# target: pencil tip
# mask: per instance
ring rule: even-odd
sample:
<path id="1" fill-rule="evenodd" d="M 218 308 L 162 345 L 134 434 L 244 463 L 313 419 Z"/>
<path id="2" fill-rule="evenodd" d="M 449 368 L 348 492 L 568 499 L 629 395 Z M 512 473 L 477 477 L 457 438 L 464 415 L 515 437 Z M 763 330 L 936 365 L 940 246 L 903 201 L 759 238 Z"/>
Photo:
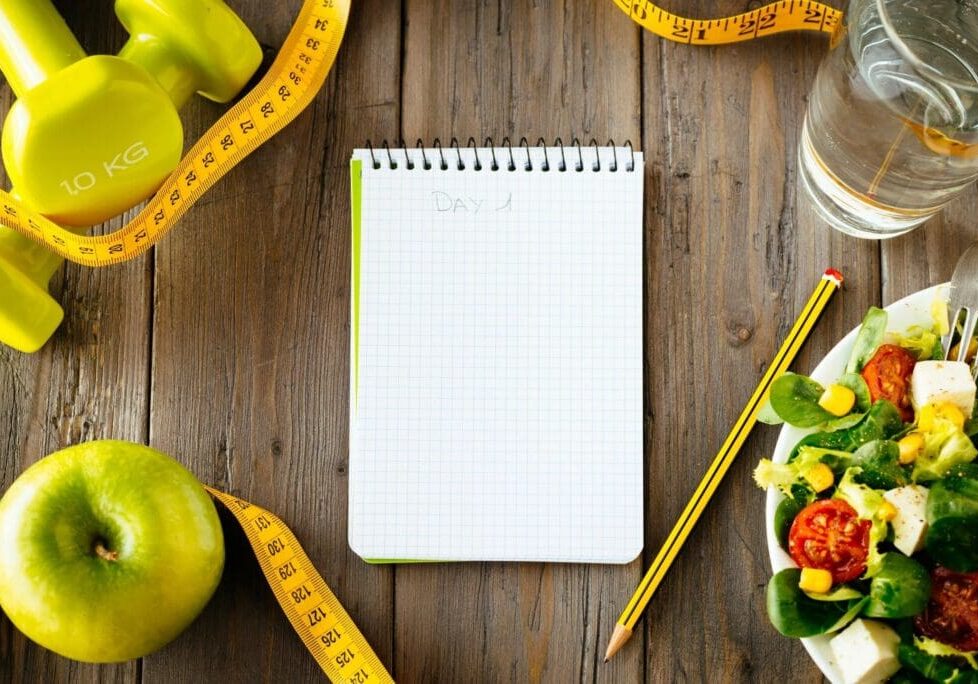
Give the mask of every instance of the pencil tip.
<path id="1" fill-rule="evenodd" d="M 620 624 L 616 624 L 609 642 L 607 648 L 604 661 L 606 663 L 610 661 L 612 657 L 616 654 L 632 635 L 632 630 Z"/>

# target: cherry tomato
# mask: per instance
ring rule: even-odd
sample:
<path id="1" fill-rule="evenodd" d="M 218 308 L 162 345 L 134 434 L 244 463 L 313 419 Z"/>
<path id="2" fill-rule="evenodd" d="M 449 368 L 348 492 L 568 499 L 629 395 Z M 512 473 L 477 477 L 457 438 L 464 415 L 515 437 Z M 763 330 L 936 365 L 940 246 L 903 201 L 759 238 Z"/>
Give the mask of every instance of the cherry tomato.
<path id="1" fill-rule="evenodd" d="M 861 519 L 851 505 L 840 499 L 824 499 L 810 504 L 800 511 L 793 522 L 789 534 L 789 554 L 798 566 L 830 570 L 834 584 L 851 581 L 864 574 L 868 553 L 871 521 Z"/>
<path id="2" fill-rule="evenodd" d="M 914 415 L 909 396 L 909 380 L 916 363 L 915 357 L 903 348 L 889 343 L 880 346 L 870 361 L 866 364 L 861 373 L 868 386 L 872 401 L 884 399 L 893 403 L 900 412 L 904 422 L 912 422 Z"/>
<path id="3" fill-rule="evenodd" d="M 971 651 L 978 650 L 978 572 L 960 573 L 938 566 L 931 573 L 932 588 L 930 600 L 926 609 L 915 618 L 915 628 L 918 633 L 963 651 Z"/>

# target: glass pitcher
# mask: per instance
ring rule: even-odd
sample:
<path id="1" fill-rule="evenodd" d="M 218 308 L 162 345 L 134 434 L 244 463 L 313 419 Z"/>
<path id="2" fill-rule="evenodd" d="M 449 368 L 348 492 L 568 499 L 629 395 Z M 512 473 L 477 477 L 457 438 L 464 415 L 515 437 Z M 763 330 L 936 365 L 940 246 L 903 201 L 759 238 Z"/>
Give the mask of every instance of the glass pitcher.
<path id="1" fill-rule="evenodd" d="M 828 55 L 820 67 L 812 91 L 799 146 L 799 181 L 813 202 L 818 214 L 837 230 L 862 238 L 887 238 L 905 233 L 928 219 L 978 178 L 978 0 L 852 0 Z"/>

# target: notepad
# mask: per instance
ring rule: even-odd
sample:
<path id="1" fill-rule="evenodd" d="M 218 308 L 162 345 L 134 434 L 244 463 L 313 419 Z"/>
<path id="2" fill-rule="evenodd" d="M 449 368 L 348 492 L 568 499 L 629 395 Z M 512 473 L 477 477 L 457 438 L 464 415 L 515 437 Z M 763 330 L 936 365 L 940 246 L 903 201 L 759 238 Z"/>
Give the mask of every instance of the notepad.
<path id="1" fill-rule="evenodd" d="M 349 500 L 349 544 L 358 555 L 371 562 L 486 560 L 625 563 L 639 555 L 643 542 L 642 194 L 643 156 L 629 147 L 506 147 L 355 150 L 352 160 L 352 268 Z"/>

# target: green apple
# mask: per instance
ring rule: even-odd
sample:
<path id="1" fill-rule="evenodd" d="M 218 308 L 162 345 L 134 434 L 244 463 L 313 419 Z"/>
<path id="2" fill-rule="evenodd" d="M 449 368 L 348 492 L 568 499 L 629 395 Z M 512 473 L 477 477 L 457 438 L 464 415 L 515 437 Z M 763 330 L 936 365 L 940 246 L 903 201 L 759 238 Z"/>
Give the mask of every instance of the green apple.
<path id="1" fill-rule="evenodd" d="M 224 562 L 223 534 L 214 504 L 197 479 L 176 460 L 145 446 L 119 441 L 97 441 L 70 447 L 40 460 L 18 478 L 0 500 L 0 606 L 17 628 L 37 643 L 64 656 L 86 662 L 116 662 L 141 657 L 165 645 L 189 625 L 205 606 L 219 582 Z"/>

